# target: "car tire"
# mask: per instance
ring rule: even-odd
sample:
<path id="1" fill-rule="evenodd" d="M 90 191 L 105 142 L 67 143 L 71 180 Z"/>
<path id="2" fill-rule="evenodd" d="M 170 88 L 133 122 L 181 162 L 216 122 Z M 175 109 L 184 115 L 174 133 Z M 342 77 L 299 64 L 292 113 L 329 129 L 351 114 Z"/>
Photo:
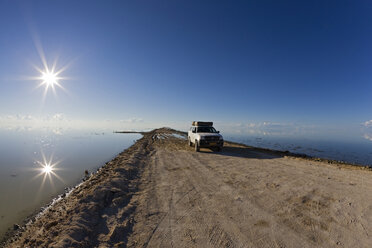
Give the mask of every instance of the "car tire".
<path id="1" fill-rule="evenodd" d="M 220 152 L 222 151 L 222 147 L 217 147 L 217 151 Z"/>
<path id="2" fill-rule="evenodd" d="M 198 152 L 200 151 L 200 148 L 198 143 L 196 139 L 195 142 L 195 151 Z"/>
<path id="3" fill-rule="evenodd" d="M 191 148 L 192 144 L 191 141 L 192 140 L 188 139 L 188 144 Z"/>

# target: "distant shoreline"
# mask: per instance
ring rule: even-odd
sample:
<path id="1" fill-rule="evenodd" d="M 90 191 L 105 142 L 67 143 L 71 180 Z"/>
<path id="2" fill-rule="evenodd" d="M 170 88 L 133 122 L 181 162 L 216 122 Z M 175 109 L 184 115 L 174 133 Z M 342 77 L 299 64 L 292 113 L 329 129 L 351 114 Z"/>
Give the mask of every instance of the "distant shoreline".
<path id="1" fill-rule="evenodd" d="M 117 133 L 132 134 L 143 134 L 147 132 L 142 131 L 113 131 L 113 133 Z"/>

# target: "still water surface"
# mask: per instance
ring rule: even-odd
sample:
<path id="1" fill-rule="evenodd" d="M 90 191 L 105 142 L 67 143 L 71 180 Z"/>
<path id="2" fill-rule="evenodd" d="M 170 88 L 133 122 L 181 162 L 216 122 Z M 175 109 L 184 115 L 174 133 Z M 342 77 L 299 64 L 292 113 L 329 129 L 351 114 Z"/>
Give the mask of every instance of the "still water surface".
<path id="1" fill-rule="evenodd" d="M 229 135 L 225 135 L 225 139 L 256 147 L 265 148 L 283 151 L 288 151 L 300 154 L 304 154 L 315 157 L 341 161 L 362 165 L 372 165 L 372 141 L 359 136 L 349 137 L 340 135 L 337 137 L 331 137 L 327 136 L 319 137 L 320 136 L 315 137 L 309 136 L 295 137 L 267 135 L 237 135 L 231 134 Z"/>
<path id="2" fill-rule="evenodd" d="M 23 219 L 31 214 L 50 201 L 59 194 L 64 192 L 64 188 L 76 185 L 84 176 L 86 170 L 92 172 L 114 157 L 119 153 L 134 143 L 142 135 L 136 134 L 115 134 L 111 132 L 100 132 L 84 130 L 71 130 L 62 132 L 59 130 L 26 131 L 4 130 L 0 130 L 0 239 L 9 227 L 13 228 L 14 223 L 20 223 Z M 49 163 L 54 165 L 53 173 L 47 174 L 42 172 L 42 166 Z"/>

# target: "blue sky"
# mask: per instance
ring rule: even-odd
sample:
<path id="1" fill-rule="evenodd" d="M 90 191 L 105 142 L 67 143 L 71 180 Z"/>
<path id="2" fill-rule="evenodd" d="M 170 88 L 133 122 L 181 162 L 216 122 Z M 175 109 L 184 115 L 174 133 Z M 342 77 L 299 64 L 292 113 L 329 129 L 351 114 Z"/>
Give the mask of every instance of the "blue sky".
<path id="1" fill-rule="evenodd" d="M 151 127 L 159 125 L 180 126 L 195 119 L 213 120 L 222 125 L 238 125 L 249 128 L 250 123 L 287 123 L 306 126 L 327 126 L 343 128 L 356 127 L 371 119 L 372 69 L 372 3 L 368 1 L 146 1 L 4 1 L 0 2 L 0 116 L 18 116 L 49 119 L 56 115 L 73 120 L 86 120 L 99 122 L 120 121 L 122 126 L 133 124 Z M 49 65 L 58 57 L 58 66 L 70 65 L 60 76 L 69 78 L 60 82 L 66 90 L 57 89 L 56 95 L 49 92 L 43 102 L 43 88 L 34 89 L 39 83 L 24 78 L 40 75 L 31 64 L 43 67 L 37 48 L 37 44 L 41 45 Z"/>

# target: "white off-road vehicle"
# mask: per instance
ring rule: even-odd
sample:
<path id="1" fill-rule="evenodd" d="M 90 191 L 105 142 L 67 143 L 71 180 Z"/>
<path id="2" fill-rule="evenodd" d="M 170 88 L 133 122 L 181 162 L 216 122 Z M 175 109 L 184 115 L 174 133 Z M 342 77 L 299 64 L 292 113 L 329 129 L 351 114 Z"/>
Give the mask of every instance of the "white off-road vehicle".
<path id="1" fill-rule="evenodd" d="M 219 152 L 222 149 L 224 141 L 222 136 L 213 126 L 213 122 L 209 122 L 193 121 L 192 126 L 188 132 L 188 142 L 189 146 L 195 145 L 195 151 L 199 151 L 201 147 L 214 148 L 216 148 Z"/>

